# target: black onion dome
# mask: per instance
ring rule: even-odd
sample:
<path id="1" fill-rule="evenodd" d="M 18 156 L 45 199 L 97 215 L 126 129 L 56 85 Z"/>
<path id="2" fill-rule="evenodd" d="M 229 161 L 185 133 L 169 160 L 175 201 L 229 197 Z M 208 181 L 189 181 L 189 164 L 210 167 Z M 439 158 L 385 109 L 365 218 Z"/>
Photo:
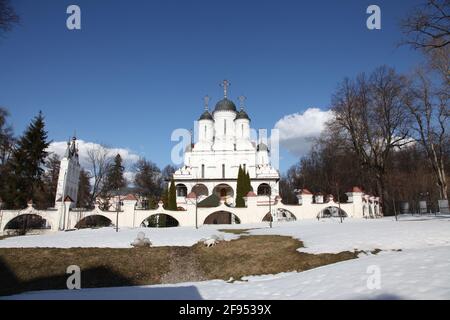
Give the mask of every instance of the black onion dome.
<path id="1" fill-rule="evenodd" d="M 221 100 L 216 104 L 214 112 L 221 111 L 231 111 L 236 112 L 236 107 L 234 103 L 230 100 L 226 98 L 225 98 Z"/>
<path id="2" fill-rule="evenodd" d="M 203 114 L 200 116 L 199 121 L 202 120 L 213 120 L 213 118 L 210 112 L 206 110 L 205 110 Z"/>
<path id="3" fill-rule="evenodd" d="M 238 119 L 246 119 L 250 121 L 250 119 L 247 113 L 242 109 L 238 112 L 238 113 L 236 117 L 236 121 Z"/>
<path id="4" fill-rule="evenodd" d="M 259 143 L 257 147 L 257 151 L 268 151 L 268 146 L 265 144 L 261 142 L 262 143 Z"/>

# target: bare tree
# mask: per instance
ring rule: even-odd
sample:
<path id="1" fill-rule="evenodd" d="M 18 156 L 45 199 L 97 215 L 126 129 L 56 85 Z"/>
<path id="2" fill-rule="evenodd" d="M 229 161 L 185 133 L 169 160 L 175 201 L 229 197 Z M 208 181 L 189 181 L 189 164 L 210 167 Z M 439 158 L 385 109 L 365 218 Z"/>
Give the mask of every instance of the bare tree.
<path id="1" fill-rule="evenodd" d="M 15 141 L 12 128 L 7 122 L 7 117 L 10 115 L 6 109 L 0 107 L 0 167 L 4 166 L 8 161 L 11 155 Z"/>
<path id="2" fill-rule="evenodd" d="M 9 0 L 0 0 L 0 31 L 6 32 L 11 30 L 13 24 L 19 22 L 19 18 L 15 11 L 11 5 Z"/>
<path id="3" fill-rule="evenodd" d="M 404 105 L 404 101 L 407 89 L 407 82 L 405 78 L 397 74 L 393 69 L 384 66 L 378 68 L 368 77 L 361 73 L 355 80 L 346 79 L 339 87 L 332 100 L 332 109 L 336 118 L 328 123 L 329 130 L 347 142 L 355 153 L 360 163 L 375 177 L 378 196 L 385 197 L 385 176 L 388 163 L 392 151 L 409 143 L 408 134 L 408 119 Z"/>
<path id="4" fill-rule="evenodd" d="M 426 153 L 430 163 L 438 186 L 441 199 L 447 199 L 448 191 L 445 168 L 445 161 L 446 149 L 450 141 L 448 131 L 448 119 L 449 115 L 448 102 L 448 94 L 439 90 L 434 90 L 431 81 L 425 74 L 424 69 L 418 69 L 414 75 L 414 80 L 411 86 L 410 97 L 407 101 L 406 105 L 415 121 L 414 130 L 416 134 L 415 138 L 423 147 Z"/>
<path id="5" fill-rule="evenodd" d="M 102 191 L 106 176 L 112 161 L 112 158 L 108 148 L 102 145 L 95 144 L 87 150 L 88 159 L 90 175 L 93 180 L 90 203 L 95 203 L 96 199 Z"/>
<path id="6" fill-rule="evenodd" d="M 436 49 L 430 52 L 426 55 L 427 59 L 427 63 L 430 70 L 436 73 L 438 77 L 442 79 L 442 92 L 450 96 L 450 46 L 447 47 Z"/>
<path id="7" fill-rule="evenodd" d="M 416 48 L 420 48 L 430 50 L 447 46 L 450 44 L 450 0 L 427 0 L 425 4 L 417 8 L 406 18 L 401 23 L 401 27 L 408 38 L 403 42 Z"/>

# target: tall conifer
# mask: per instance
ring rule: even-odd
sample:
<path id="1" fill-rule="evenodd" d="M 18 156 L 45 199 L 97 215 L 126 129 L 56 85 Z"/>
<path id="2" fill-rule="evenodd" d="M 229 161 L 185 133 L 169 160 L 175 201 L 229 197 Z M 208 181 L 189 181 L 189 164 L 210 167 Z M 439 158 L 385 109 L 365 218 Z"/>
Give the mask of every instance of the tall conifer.
<path id="1" fill-rule="evenodd" d="M 172 178 L 168 193 L 168 210 L 176 211 L 177 210 L 176 195 L 176 189 L 175 184 L 173 179 Z"/>
<path id="2" fill-rule="evenodd" d="M 244 194 L 245 184 L 245 175 L 244 171 L 241 166 L 239 168 L 237 181 L 236 192 L 236 202 L 235 206 L 238 207 L 245 207 L 245 202 L 243 198 Z"/>
<path id="3" fill-rule="evenodd" d="M 43 189 L 43 178 L 45 161 L 48 154 L 46 150 L 50 144 L 47 140 L 47 133 L 45 130 L 45 124 L 42 112 L 39 112 L 27 128 L 22 136 L 19 140 L 10 160 L 9 164 L 11 173 L 8 180 L 9 192 L 6 201 L 8 206 L 18 208 L 22 208 L 26 205 L 27 201 L 35 199 L 35 190 Z"/>

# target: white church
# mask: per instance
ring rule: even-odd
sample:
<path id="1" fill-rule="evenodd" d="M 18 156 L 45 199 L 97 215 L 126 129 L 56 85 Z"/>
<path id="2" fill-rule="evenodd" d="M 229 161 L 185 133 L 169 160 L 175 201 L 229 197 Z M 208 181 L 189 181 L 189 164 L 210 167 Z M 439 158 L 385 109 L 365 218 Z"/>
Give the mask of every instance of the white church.
<path id="1" fill-rule="evenodd" d="M 177 190 L 177 203 L 182 204 L 186 202 L 185 198 L 192 192 L 202 199 L 213 194 L 226 201 L 230 205 L 234 205 L 238 172 L 240 166 L 249 173 L 253 190 L 258 195 L 270 196 L 272 200 L 279 196 L 278 192 L 279 172 L 270 164 L 270 151 L 265 138 L 258 138 L 259 142 L 251 141 L 251 120 L 244 107 L 244 97 L 239 98 L 241 103 L 239 111 L 234 102 L 228 98 L 229 81 L 223 80 L 224 98 L 217 102 L 211 113 L 208 107 L 209 97 L 205 97 L 205 109 L 197 121 L 198 141 L 187 146 L 184 156 L 184 164 L 173 176 Z"/>
<path id="2" fill-rule="evenodd" d="M 229 82 L 223 80 L 224 97 L 216 103 L 213 110 L 209 111 L 209 99 L 205 98 L 205 109 L 197 123 L 198 140 L 194 143 L 190 143 L 184 152 L 184 164 L 172 175 L 176 185 L 178 211 L 165 210 L 161 201 L 157 209 L 147 210 L 139 206 L 137 196 L 130 194 L 117 200 L 117 204 L 108 210 L 102 210 L 98 203 L 90 210 L 76 208 L 80 169 L 79 156 L 75 137 L 70 140 L 61 163 L 54 208 L 43 210 L 36 210 L 31 202 L 22 210 L 0 210 L 0 235 L 9 232 L 8 227 L 13 220 L 23 215 L 37 215 L 44 219 L 48 230 L 55 231 L 74 229 L 83 220 L 92 216 L 102 216 L 121 227 L 136 227 L 147 226 L 150 217 L 170 216 L 173 226 L 199 226 L 206 224 L 260 223 L 268 221 L 290 221 L 302 219 L 320 219 L 328 217 L 363 218 L 373 218 L 383 216 L 379 198 L 366 194 L 357 186 L 347 192 L 348 200 L 344 203 L 335 202 L 332 195 L 313 194 L 306 189 L 296 190 L 298 205 L 283 205 L 279 192 L 279 184 L 280 174 L 271 161 L 270 148 L 265 137 L 251 137 L 251 120 L 245 109 L 243 96 L 239 98 L 240 102 L 239 110 L 228 96 Z M 236 188 L 239 166 L 249 173 L 252 189 L 244 198 L 246 207 L 240 208 L 235 207 Z"/>

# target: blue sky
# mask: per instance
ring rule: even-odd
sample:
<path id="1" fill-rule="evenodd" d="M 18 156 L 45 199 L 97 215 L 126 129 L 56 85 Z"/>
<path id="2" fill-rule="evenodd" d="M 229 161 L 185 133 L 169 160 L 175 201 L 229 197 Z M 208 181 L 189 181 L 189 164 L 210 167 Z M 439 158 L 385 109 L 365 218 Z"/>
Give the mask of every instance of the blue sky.
<path id="1" fill-rule="evenodd" d="M 401 72 L 408 72 L 421 59 L 420 55 L 406 47 L 396 47 L 402 36 L 398 27 L 398 21 L 420 1 L 371 1 L 357 0 L 335 1 L 238 1 L 190 0 L 186 1 L 110 0 L 12 0 L 22 22 L 0 40 L 0 105 L 9 109 L 16 134 L 20 134 L 40 109 L 44 112 L 50 139 L 57 141 L 66 140 L 75 130 L 80 139 L 128 149 L 155 162 L 162 167 L 170 162 L 170 151 L 174 144 L 170 139 L 172 129 L 191 128 L 203 109 L 202 97 L 207 94 L 212 97 L 212 105 L 223 96 L 219 82 L 225 78 L 231 80 L 230 97 L 236 101 L 238 95 L 245 95 L 247 108 L 255 128 L 271 128 L 284 116 L 303 112 L 311 107 L 328 110 L 331 95 L 339 81 L 362 71 L 370 71 L 383 63 L 392 66 Z M 71 4 L 80 5 L 82 13 L 82 31 L 69 31 L 66 27 L 66 7 Z M 382 30 L 370 31 L 366 28 L 366 8 L 371 4 L 380 5 L 382 12 Z M 283 149 L 281 167 L 283 172 L 299 158 Z"/>

